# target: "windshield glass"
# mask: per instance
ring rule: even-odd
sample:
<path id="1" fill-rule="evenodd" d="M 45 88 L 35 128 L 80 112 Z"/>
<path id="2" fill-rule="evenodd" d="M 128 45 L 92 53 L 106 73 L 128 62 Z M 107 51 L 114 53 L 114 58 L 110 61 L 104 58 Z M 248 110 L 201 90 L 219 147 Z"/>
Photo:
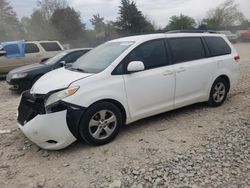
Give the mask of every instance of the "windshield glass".
<path id="1" fill-rule="evenodd" d="M 66 52 L 62 52 L 53 57 L 44 62 L 43 63 L 47 65 L 52 65 L 56 63 L 68 53 Z"/>
<path id="2" fill-rule="evenodd" d="M 127 49 L 134 43 L 132 42 L 107 42 L 97 47 L 89 52 L 85 55 L 81 57 L 72 65 L 72 69 L 76 69 L 81 70 L 85 72 L 92 73 L 98 73 L 104 70 L 117 58 Z"/>

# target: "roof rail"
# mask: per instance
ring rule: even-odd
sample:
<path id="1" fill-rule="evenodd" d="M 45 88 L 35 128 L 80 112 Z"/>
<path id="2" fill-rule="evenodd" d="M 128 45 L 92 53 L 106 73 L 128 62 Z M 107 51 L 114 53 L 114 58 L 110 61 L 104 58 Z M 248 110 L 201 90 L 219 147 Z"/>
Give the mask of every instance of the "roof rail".
<path id="1" fill-rule="evenodd" d="M 197 30 L 193 29 L 195 30 L 189 29 L 191 30 L 187 29 L 188 30 L 184 29 L 186 30 L 172 30 L 165 32 L 168 33 L 214 33 L 215 34 L 219 32 L 212 30 Z"/>

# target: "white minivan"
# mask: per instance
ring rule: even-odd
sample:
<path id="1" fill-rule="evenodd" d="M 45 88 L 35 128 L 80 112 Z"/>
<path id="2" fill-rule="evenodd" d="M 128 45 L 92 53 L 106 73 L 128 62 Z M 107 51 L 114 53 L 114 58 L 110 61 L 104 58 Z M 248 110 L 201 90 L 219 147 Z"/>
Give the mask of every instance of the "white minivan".
<path id="1" fill-rule="evenodd" d="M 30 90 L 23 93 L 18 110 L 18 126 L 28 138 L 42 148 L 47 149 L 60 149 L 69 145 L 78 139 L 84 139 L 87 143 L 95 145 L 102 145 L 110 142 L 116 137 L 122 125 L 144 118 L 195 103 L 206 102 L 211 106 L 219 106 L 224 102 L 230 89 L 237 83 L 239 72 L 239 57 L 235 49 L 224 35 L 204 33 L 164 33 L 127 37 L 109 41 L 99 46 L 77 60 L 73 65 L 50 72 L 39 79 Z"/>

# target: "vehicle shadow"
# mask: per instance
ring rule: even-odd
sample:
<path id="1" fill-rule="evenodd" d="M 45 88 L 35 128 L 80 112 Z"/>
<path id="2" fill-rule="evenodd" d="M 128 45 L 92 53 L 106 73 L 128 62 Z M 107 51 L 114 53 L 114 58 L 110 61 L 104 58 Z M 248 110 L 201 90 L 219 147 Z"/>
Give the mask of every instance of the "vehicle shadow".
<path id="1" fill-rule="evenodd" d="M 199 110 L 210 108 L 203 103 L 198 103 L 189 106 L 166 112 L 146 118 L 137 121 L 127 125 L 124 125 L 121 129 L 119 134 L 116 138 L 111 144 L 124 138 L 128 133 L 128 132 L 133 134 L 134 131 L 134 133 L 141 132 L 145 129 L 149 127 L 154 125 L 154 123 L 158 122 L 169 121 L 177 119 L 183 115 L 195 113 L 197 111 L 201 111 Z M 96 148 L 95 146 L 92 146 L 88 144 L 82 140 L 79 140 L 67 148 L 64 149 L 59 151 L 64 152 L 68 151 L 73 152 L 77 152 L 81 150 L 87 149 Z M 164 131 L 166 129 L 167 129 L 165 125 L 164 128 L 160 128 L 159 132 L 160 131 Z M 103 147 L 101 146 L 97 146 L 97 149 L 99 147 Z"/>

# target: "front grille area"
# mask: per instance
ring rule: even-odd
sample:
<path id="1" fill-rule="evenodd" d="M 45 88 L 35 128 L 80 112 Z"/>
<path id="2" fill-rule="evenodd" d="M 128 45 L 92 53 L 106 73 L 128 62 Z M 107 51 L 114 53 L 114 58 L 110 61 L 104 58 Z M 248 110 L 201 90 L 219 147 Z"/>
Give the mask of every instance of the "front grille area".
<path id="1" fill-rule="evenodd" d="M 20 124 L 23 125 L 27 122 L 31 120 L 36 116 L 39 114 L 43 114 L 45 113 L 44 102 L 44 97 L 43 95 L 39 95 L 39 97 L 35 96 L 35 97 L 30 94 L 30 90 L 23 92 L 21 99 L 18 109 L 18 117 L 17 119 Z"/>

